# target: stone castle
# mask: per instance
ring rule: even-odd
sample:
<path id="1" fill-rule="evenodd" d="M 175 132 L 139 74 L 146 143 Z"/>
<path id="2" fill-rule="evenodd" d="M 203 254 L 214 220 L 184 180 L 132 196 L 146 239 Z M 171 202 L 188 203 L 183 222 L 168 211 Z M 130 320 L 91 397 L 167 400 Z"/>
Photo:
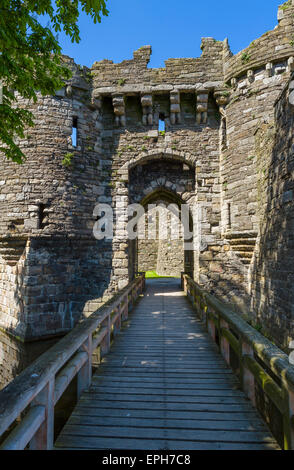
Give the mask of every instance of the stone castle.
<path id="1" fill-rule="evenodd" d="M 108 60 L 94 63 L 91 69 L 79 66 L 69 57 L 64 58 L 73 73 L 72 78 L 55 96 L 39 97 L 38 103 L 32 104 L 19 97 L 19 104 L 33 110 L 36 124 L 19 144 L 28 159 L 21 165 L 1 159 L 0 202 L 1 206 L 0 241 L 0 329 L 26 341 L 67 333 L 83 316 L 89 316 L 106 299 L 129 282 L 138 270 L 159 270 L 172 275 L 185 271 L 193 275 L 195 280 L 257 324 L 280 346 L 285 348 L 294 337 L 294 122 L 294 82 L 291 78 L 294 70 L 294 0 L 279 6 L 277 26 L 237 54 L 232 56 L 227 40 L 202 39 L 200 58 L 170 59 L 159 69 L 147 68 L 152 47 L 145 46 L 134 52 L 133 59 L 116 64 Z M 122 239 L 116 222 L 113 240 L 98 240 L 93 237 L 94 209 L 97 202 L 111 204 L 118 219 L 128 204 L 139 203 L 146 205 L 158 201 L 199 207 L 200 218 L 197 236 L 202 241 L 198 249 L 183 251 L 183 244 L 148 240 L 139 242 Z M 166 131 L 158 130 L 160 121 Z"/>

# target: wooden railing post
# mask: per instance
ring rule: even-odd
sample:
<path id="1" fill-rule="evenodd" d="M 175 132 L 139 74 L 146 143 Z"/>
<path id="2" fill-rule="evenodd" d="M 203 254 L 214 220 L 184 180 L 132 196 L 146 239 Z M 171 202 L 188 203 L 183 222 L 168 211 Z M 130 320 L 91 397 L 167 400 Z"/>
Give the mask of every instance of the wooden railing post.
<path id="1" fill-rule="evenodd" d="M 88 358 L 84 365 L 82 366 L 77 375 L 77 397 L 79 398 L 84 390 L 88 389 L 90 387 L 92 376 L 92 335 L 89 335 L 86 341 L 83 345 L 80 351 L 84 351 L 88 354 Z"/>
<path id="2" fill-rule="evenodd" d="M 138 284 L 136 283 L 133 289 L 133 293 L 134 303 L 136 302 L 138 290 Z"/>
<path id="3" fill-rule="evenodd" d="M 221 352 L 226 361 L 229 366 L 230 364 L 230 345 L 227 339 L 222 335 L 221 334 L 221 329 L 224 328 L 229 329 L 229 327 L 228 323 L 221 319 L 220 320 L 220 326 L 219 330 L 220 340 L 220 346 Z"/>
<path id="4" fill-rule="evenodd" d="M 36 397 L 31 403 L 31 406 L 36 406 L 41 405 L 45 407 L 45 420 L 42 424 L 39 429 L 35 434 L 33 438 L 30 442 L 29 446 L 31 450 L 50 450 L 53 448 L 54 436 L 54 389 L 55 381 L 53 376 L 44 388 Z"/>
<path id="5" fill-rule="evenodd" d="M 118 316 L 115 322 L 114 323 L 114 328 L 113 333 L 115 337 L 120 331 L 121 327 L 121 307 L 119 306 L 114 310 L 115 314 L 118 313 Z"/>
<path id="6" fill-rule="evenodd" d="M 286 411 L 283 415 L 283 423 L 284 443 L 284 450 L 294 450 L 294 392 L 290 389 L 288 387 L 284 388 L 284 392 L 286 405 L 285 407 Z"/>
<path id="7" fill-rule="evenodd" d="M 122 320 L 125 321 L 128 319 L 128 295 L 126 295 L 123 300 L 123 309 Z"/>
<path id="8" fill-rule="evenodd" d="M 201 313 L 201 317 L 204 324 L 208 332 L 209 327 L 208 320 L 208 308 L 205 304 L 205 302 L 202 294 L 200 294 L 199 297 L 199 306 Z"/>
<path id="9" fill-rule="evenodd" d="M 183 288 L 184 292 L 187 296 L 188 293 L 187 284 L 187 279 L 185 275 L 183 277 Z"/>
<path id="10" fill-rule="evenodd" d="M 288 389 L 289 393 L 289 415 L 290 435 L 290 449 L 293 450 L 294 450 L 294 392 L 292 389 Z"/>
<path id="11" fill-rule="evenodd" d="M 254 406 L 256 406 L 255 387 L 255 379 L 253 374 L 248 369 L 245 365 L 243 359 L 242 359 L 241 363 L 242 376 L 241 374 L 242 385 L 243 389 L 248 397 L 251 401 Z M 253 357 L 254 357 L 254 352 L 252 348 L 252 347 L 245 343 L 242 343 L 242 356 L 247 355 Z"/>
<path id="12" fill-rule="evenodd" d="M 133 310 L 135 302 L 134 290 L 134 286 L 131 291 L 131 306 L 132 310 Z"/>
<path id="13" fill-rule="evenodd" d="M 110 316 L 109 314 L 101 324 L 102 329 L 104 327 L 108 328 L 107 329 L 107 333 L 104 338 L 101 342 L 100 347 L 100 354 L 101 358 L 105 356 L 109 351 L 110 347 L 110 335 L 111 331 L 110 320 Z"/>
<path id="14" fill-rule="evenodd" d="M 133 306 L 132 291 L 130 291 L 128 295 L 128 312 L 130 312 L 132 310 Z"/>
<path id="15" fill-rule="evenodd" d="M 216 340 L 216 330 L 215 325 L 212 319 L 210 318 L 209 317 L 209 310 L 207 313 L 207 321 L 208 331 L 214 341 Z"/>
<path id="16" fill-rule="evenodd" d="M 192 304 L 195 309 L 196 306 L 196 290 L 194 285 L 192 288 Z"/>

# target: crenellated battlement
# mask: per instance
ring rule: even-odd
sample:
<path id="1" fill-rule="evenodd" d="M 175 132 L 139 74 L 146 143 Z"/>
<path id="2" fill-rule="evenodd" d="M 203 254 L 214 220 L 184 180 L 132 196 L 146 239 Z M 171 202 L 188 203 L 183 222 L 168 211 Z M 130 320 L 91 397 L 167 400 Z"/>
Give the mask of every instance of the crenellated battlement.
<path id="1" fill-rule="evenodd" d="M 201 57 L 197 58 L 179 58 L 165 60 L 165 68 L 147 68 L 151 53 L 151 46 L 145 46 L 135 51 L 133 60 L 126 60 L 118 64 L 108 61 L 95 62 L 92 67 L 93 83 L 94 90 L 107 87 L 116 88 L 123 91 L 125 86 L 129 89 L 134 86 L 135 91 L 139 83 L 141 87 L 168 86 L 182 86 L 186 84 L 190 86 L 195 86 L 195 83 L 204 83 L 212 80 L 219 81 L 223 79 L 222 66 L 222 60 L 224 45 L 223 41 L 217 41 L 212 38 L 203 38 L 201 47 L 203 51 Z"/>
<path id="2" fill-rule="evenodd" d="M 236 79 L 262 69 L 266 69 L 268 76 L 272 76 L 275 72 L 276 65 L 281 63 L 286 65 L 287 71 L 292 71 L 294 67 L 294 4 L 290 1 L 280 6 L 278 10 L 278 25 L 271 31 L 266 32 L 259 38 L 253 41 L 249 46 L 233 56 L 229 56 L 225 57 L 224 68 L 224 79 L 226 83 L 230 83 Z"/>

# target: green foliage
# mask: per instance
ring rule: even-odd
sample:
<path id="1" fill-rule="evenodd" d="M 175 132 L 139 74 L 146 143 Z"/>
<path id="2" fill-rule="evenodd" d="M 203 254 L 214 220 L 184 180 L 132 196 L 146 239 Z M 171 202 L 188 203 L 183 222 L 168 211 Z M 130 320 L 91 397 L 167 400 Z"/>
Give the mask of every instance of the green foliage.
<path id="1" fill-rule="evenodd" d="M 246 322 L 257 331 L 263 335 L 263 336 L 269 340 L 274 344 L 275 344 L 272 337 L 271 336 L 264 328 L 262 324 L 258 319 L 256 320 L 255 320 L 251 318 L 247 315 L 244 315 L 243 317 Z"/>
<path id="2" fill-rule="evenodd" d="M 292 0 L 289 0 L 287 1 L 278 8 L 282 9 L 284 11 L 291 7 L 292 3 Z"/>
<path id="3" fill-rule="evenodd" d="M 252 324 L 253 328 L 255 328 L 258 332 L 262 332 L 262 328 L 263 329 L 261 324 L 259 323 L 254 323 Z"/>
<path id="4" fill-rule="evenodd" d="M 61 163 L 62 163 L 63 166 L 67 167 L 71 167 L 72 165 L 72 160 L 74 156 L 74 154 L 72 153 L 66 153 Z"/>
<path id="5" fill-rule="evenodd" d="M 87 72 L 85 76 L 85 80 L 90 84 L 91 84 L 94 74 L 93 76 L 92 72 Z"/>
<path id="6" fill-rule="evenodd" d="M 159 131 L 159 135 L 164 136 L 165 136 L 165 131 Z"/>
<path id="7" fill-rule="evenodd" d="M 117 82 L 118 86 L 123 86 L 125 84 L 126 80 L 124 79 L 119 79 Z"/>
<path id="8" fill-rule="evenodd" d="M 145 274 L 146 279 L 161 278 L 168 278 L 173 276 L 164 276 L 158 275 L 156 271 L 146 271 Z"/>
<path id="9" fill-rule="evenodd" d="M 243 64 L 247 63 L 249 62 L 251 58 L 250 54 L 249 54 L 246 52 L 244 52 L 241 57 L 241 60 Z"/>
<path id="10" fill-rule="evenodd" d="M 16 97 L 12 90 L 16 91 L 22 97 L 29 100 L 37 101 L 37 90 L 44 96 L 53 94 L 64 85 L 64 81 L 70 79 L 71 73 L 62 59 L 60 46 L 56 34 L 63 30 L 72 42 L 80 42 L 78 22 L 79 14 L 79 8 L 91 17 L 95 23 L 101 22 L 101 15 L 107 15 L 106 0 L 13 0 L 1 0 L 0 9 L 0 81 L 3 87 L 3 101 L 0 105 L 0 150 L 9 159 L 21 164 L 25 160 L 25 156 L 16 143 L 16 138 L 23 138 L 26 128 L 33 125 L 33 115 L 28 111 L 17 107 Z M 45 15 L 48 19 L 48 26 L 42 26 L 38 19 Z"/>

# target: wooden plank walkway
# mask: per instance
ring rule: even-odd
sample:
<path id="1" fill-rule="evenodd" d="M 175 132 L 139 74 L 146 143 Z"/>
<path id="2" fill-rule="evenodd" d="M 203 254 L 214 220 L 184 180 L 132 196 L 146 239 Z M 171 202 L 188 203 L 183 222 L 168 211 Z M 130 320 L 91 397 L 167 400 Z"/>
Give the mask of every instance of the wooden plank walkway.
<path id="1" fill-rule="evenodd" d="M 116 337 L 110 352 L 104 359 L 93 379 L 90 389 L 83 393 L 73 413 L 55 443 L 55 449 L 120 449 L 163 450 L 233 449 L 246 450 L 279 449 L 278 445 L 249 401 L 239 389 L 237 380 L 219 353 L 217 348 L 197 319 L 194 311 L 181 290 L 178 279 L 146 280 L 146 294 L 131 314 L 120 335 Z"/>

